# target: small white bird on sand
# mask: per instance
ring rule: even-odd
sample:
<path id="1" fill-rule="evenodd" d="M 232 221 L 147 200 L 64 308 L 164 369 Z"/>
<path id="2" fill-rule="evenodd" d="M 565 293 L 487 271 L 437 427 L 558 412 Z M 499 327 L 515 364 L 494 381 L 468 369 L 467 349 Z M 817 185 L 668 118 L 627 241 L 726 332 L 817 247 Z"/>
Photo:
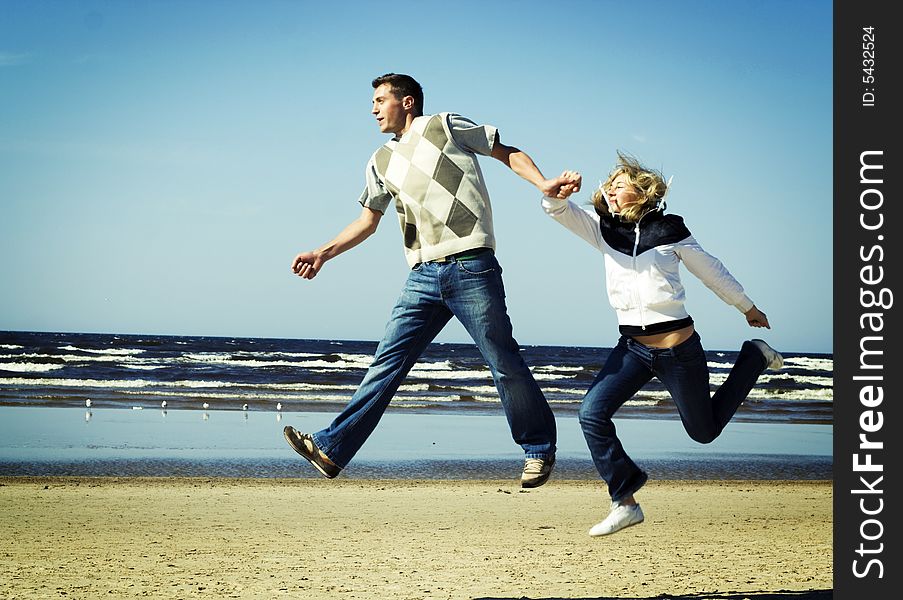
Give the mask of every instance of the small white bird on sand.
<path id="1" fill-rule="evenodd" d="M 161 407 L 162 409 L 166 409 L 167 405 L 167 401 L 165 400 L 164 399 L 161 403 Z"/>
<path id="2" fill-rule="evenodd" d="M 280 403 L 277 403 L 276 408 L 277 411 L 281 411 L 282 407 L 281 401 Z"/>
<path id="3" fill-rule="evenodd" d="M 90 408 L 92 404 L 92 403 L 91 399 L 86 399 L 85 402 L 85 406 L 88 408 Z"/>
<path id="4" fill-rule="evenodd" d="M 246 402 L 244 405 L 243 403 L 242 409 L 243 411 L 247 411 L 248 409 L 248 405 Z"/>
<path id="5" fill-rule="evenodd" d="M 202 406 L 203 408 L 203 409 L 207 410 L 209 408 L 209 404 L 206 402 L 204 402 Z"/>

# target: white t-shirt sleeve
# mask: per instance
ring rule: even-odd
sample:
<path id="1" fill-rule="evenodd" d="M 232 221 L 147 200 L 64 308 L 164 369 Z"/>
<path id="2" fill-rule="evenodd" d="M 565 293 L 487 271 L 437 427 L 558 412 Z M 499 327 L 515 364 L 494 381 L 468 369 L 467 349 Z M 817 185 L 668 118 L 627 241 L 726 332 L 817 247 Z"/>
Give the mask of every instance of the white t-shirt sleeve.
<path id="1" fill-rule="evenodd" d="M 363 206 L 384 213 L 393 200 L 393 197 L 387 189 L 381 179 L 377 176 L 376 167 L 372 157 L 367 164 L 365 175 L 366 184 L 359 199 L 359 203 Z"/>
<path id="2" fill-rule="evenodd" d="M 454 141 L 459 147 L 477 154 L 489 156 L 494 146 L 498 129 L 490 125 L 480 125 L 458 114 L 448 113 L 446 117 L 448 128 Z"/>

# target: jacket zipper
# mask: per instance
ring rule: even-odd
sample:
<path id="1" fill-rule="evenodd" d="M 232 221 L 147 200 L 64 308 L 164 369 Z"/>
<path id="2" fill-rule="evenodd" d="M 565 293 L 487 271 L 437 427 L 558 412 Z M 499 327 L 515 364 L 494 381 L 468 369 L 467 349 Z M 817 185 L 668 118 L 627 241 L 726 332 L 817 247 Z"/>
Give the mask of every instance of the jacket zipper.
<path id="1" fill-rule="evenodd" d="M 640 239 L 640 224 L 642 217 L 637 221 L 635 228 L 635 238 L 632 257 L 632 266 L 634 274 L 634 288 L 636 292 L 637 302 L 640 312 L 640 324 L 642 329 L 646 330 L 645 318 L 642 301 L 640 297 L 640 288 L 638 280 L 637 257 L 637 252 Z"/>

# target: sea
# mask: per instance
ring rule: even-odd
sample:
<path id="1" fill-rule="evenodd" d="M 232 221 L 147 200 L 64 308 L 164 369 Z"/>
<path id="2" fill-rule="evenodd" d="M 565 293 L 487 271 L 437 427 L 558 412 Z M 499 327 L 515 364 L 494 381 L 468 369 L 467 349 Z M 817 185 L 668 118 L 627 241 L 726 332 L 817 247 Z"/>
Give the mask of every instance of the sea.
<path id="1" fill-rule="evenodd" d="M 0 475 L 221 476 L 306 477 L 311 473 L 280 437 L 286 423 L 307 431 L 326 426 L 351 397 L 371 361 L 376 341 L 216 337 L 0 331 Z M 655 378 L 626 403 L 617 416 L 618 431 L 631 455 L 648 460 L 650 474 L 672 478 L 788 478 L 823 479 L 831 477 L 833 394 L 833 356 L 819 353 L 784 353 L 784 369 L 765 372 L 723 435 L 715 443 L 703 446 L 688 440 L 667 390 Z M 489 369 L 474 344 L 432 343 L 399 389 L 378 429 L 342 476 L 356 477 L 463 478 L 507 477 L 522 453 L 512 441 Z M 575 416 L 583 396 L 606 359 L 611 348 L 527 345 L 520 348 L 560 424 L 557 472 L 575 478 L 597 478 Z M 712 391 L 725 380 L 738 352 L 707 350 Z"/>

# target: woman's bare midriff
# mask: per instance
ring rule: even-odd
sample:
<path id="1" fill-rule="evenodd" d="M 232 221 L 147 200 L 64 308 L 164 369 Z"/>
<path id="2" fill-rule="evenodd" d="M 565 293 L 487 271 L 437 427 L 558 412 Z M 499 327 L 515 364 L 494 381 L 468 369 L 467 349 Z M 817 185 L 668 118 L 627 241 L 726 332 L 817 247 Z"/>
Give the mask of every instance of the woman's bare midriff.
<path id="1" fill-rule="evenodd" d="M 670 348 L 676 346 L 690 338 L 695 330 L 693 324 L 678 330 L 659 334 L 640 336 L 630 336 L 636 341 L 646 346 L 656 348 Z"/>

